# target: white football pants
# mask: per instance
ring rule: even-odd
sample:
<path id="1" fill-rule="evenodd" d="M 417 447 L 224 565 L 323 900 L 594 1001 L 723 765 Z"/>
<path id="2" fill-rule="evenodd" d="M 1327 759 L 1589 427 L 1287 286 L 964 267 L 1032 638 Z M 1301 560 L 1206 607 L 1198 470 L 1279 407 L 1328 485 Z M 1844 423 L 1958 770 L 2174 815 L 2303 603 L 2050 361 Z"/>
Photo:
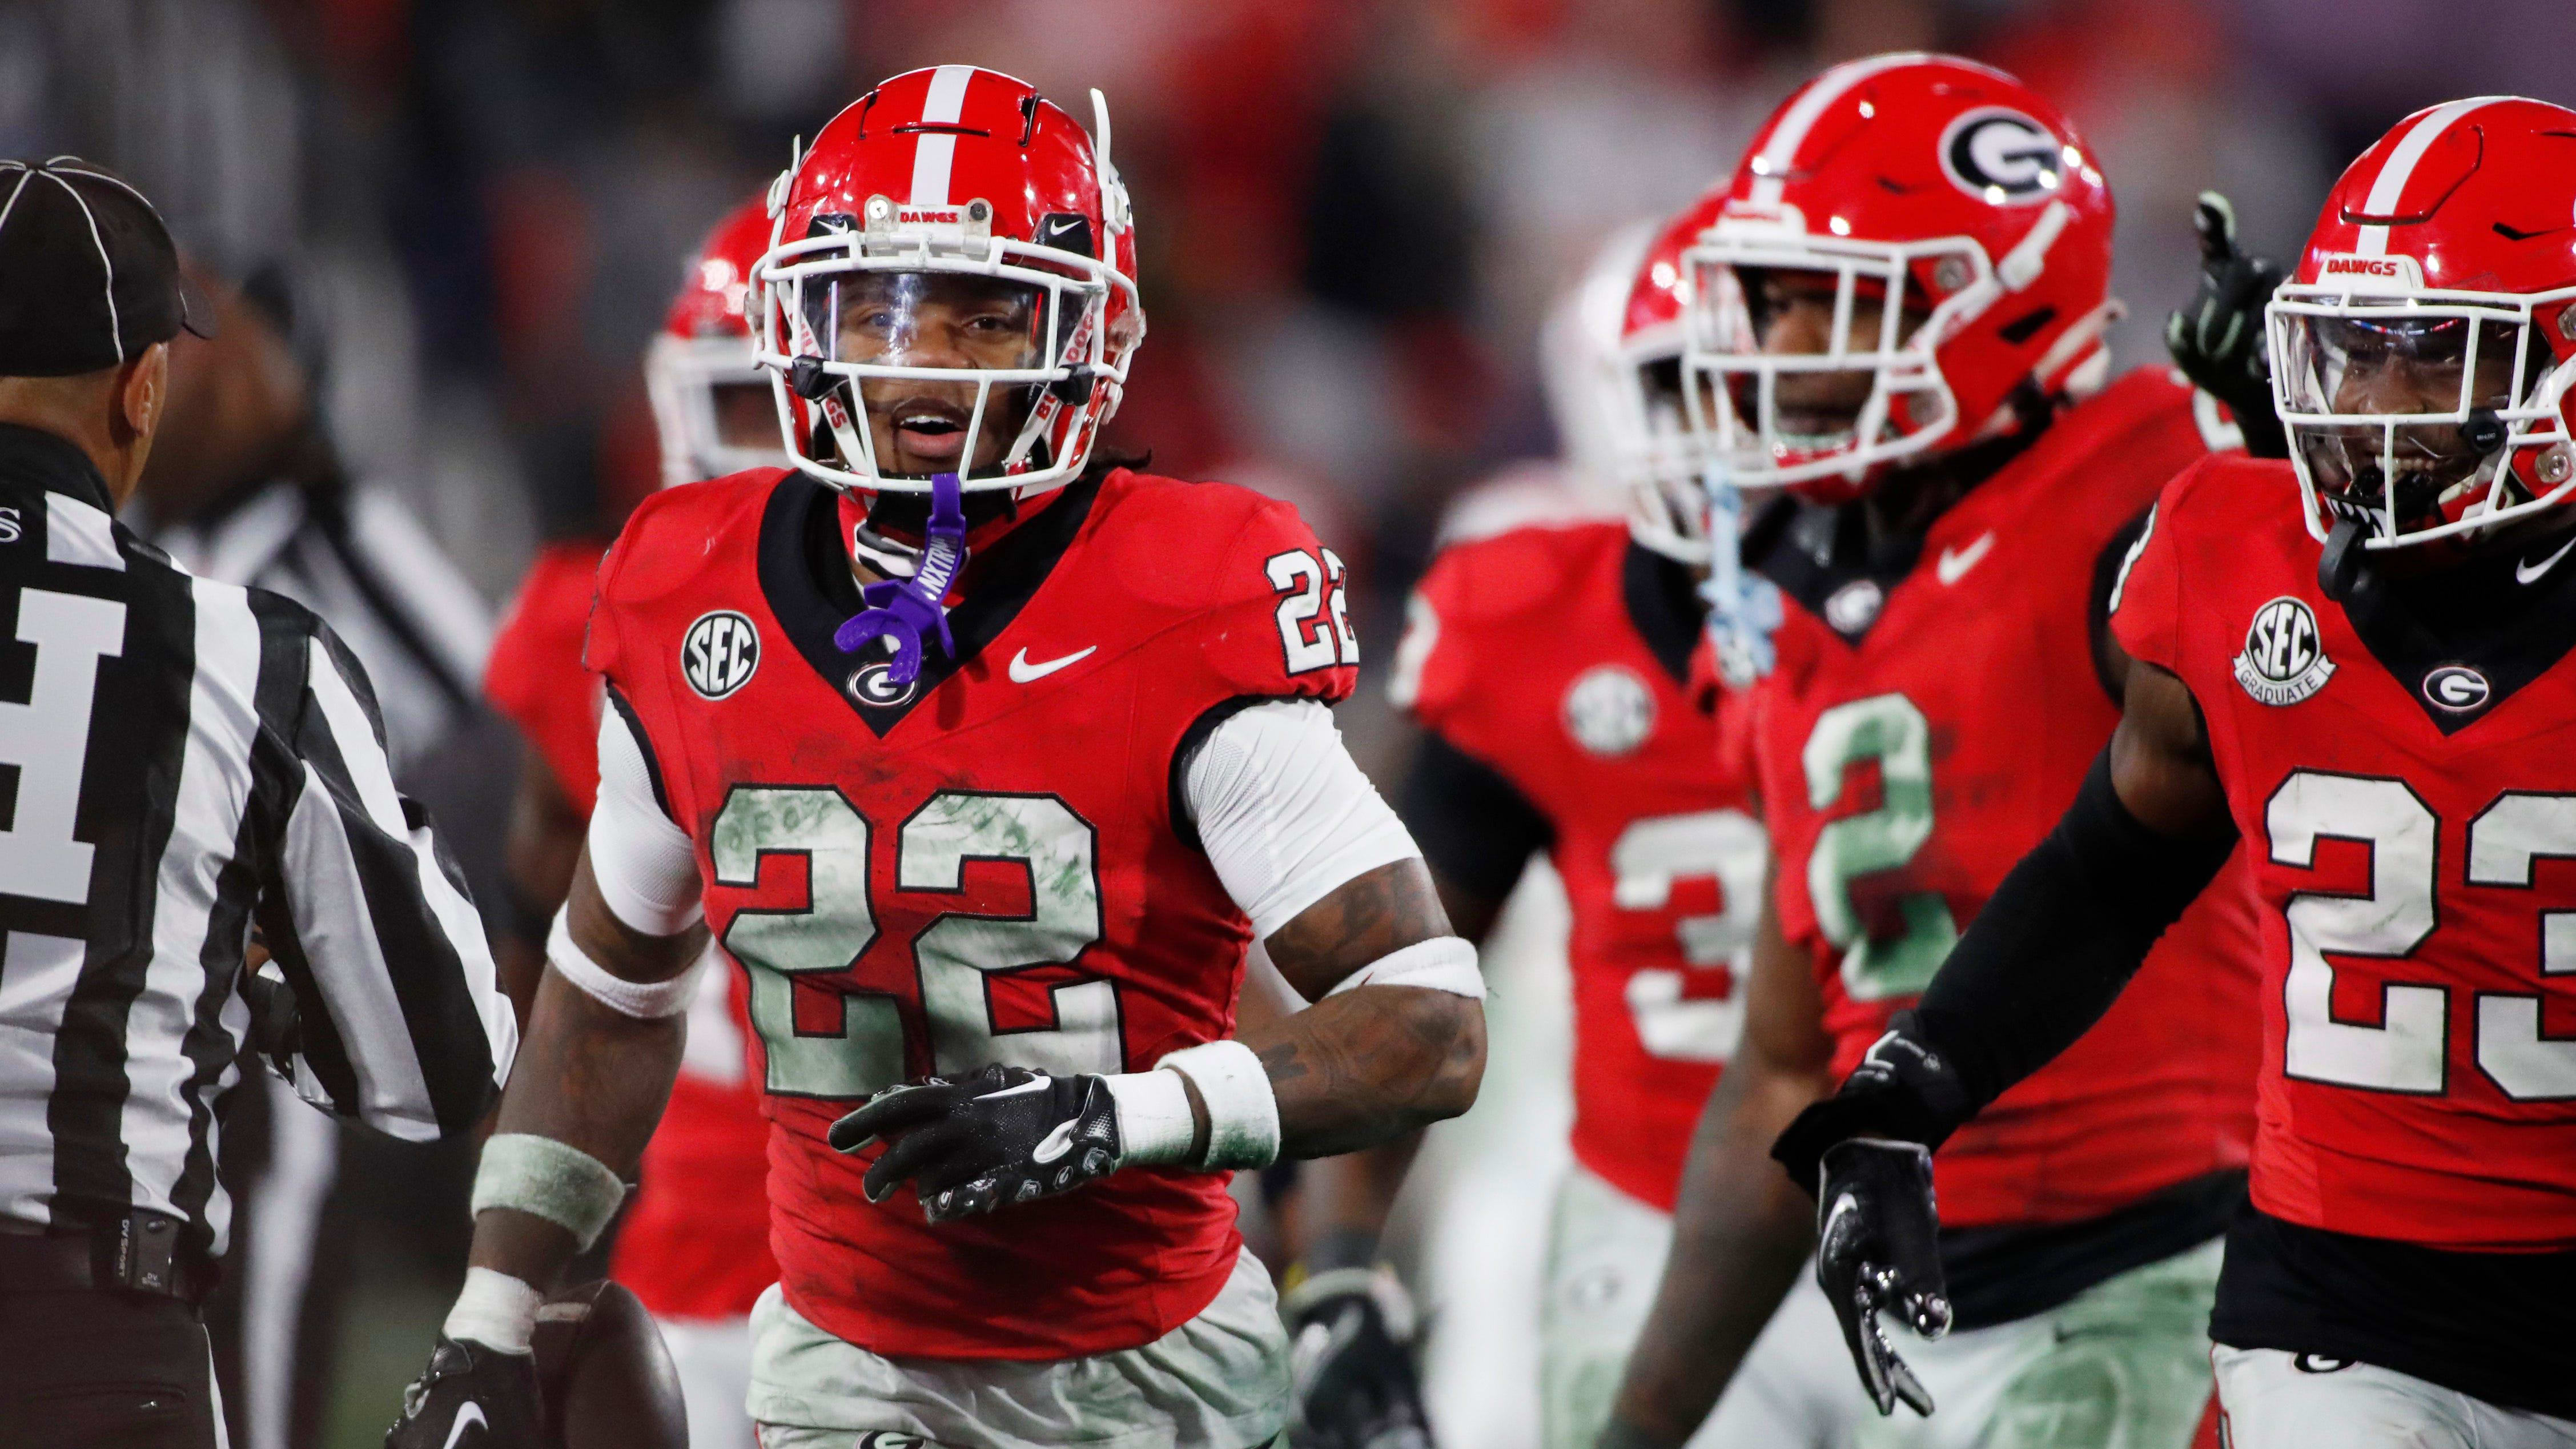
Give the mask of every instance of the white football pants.
<path id="1" fill-rule="evenodd" d="M 1673 1234 L 1670 1217 L 1577 1165 L 1559 1186 L 1551 1227 L 1540 1328 L 1543 1449 L 1589 1449 L 1607 1421 L 1629 1357 L 1656 1293 Z M 1865 1403 L 1834 1318 L 1809 1268 L 1777 1310 L 1689 1449 L 1847 1449 Z"/>
<path id="2" fill-rule="evenodd" d="M 2532 1449 L 2569 1449 L 2576 1444 L 2576 1422 L 2531 1412 L 2509 1409 L 2397 1372 L 2362 1363 L 2325 1360 L 2271 1349 L 2239 1349 L 2220 1345 L 2213 1352 L 2228 1449 Z"/>
<path id="3" fill-rule="evenodd" d="M 1210 1307 L 1157 1341 L 1132 1350 L 1054 1361 L 897 1359 L 875 1354 L 834 1336 L 795 1313 L 774 1284 L 753 1308 L 752 1413 L 763 1449 L 911 1449 L 922 1442 L 965 1449 L 1260 1449 L 1282 1436 L 1289 1408 L 1288 1341 L 1267 1270 L 1247 1251 Z"/>
<path id="4" fill-rule="evenodd" d="M 675 1366 L 684 1397 L 691 1449 L 755 1449 L 754 1428 L 747 1409 L 751 1372 L 752 1340 L 749 1318 L 728 1319 L 659 1319 L 655 1321 Z"/>

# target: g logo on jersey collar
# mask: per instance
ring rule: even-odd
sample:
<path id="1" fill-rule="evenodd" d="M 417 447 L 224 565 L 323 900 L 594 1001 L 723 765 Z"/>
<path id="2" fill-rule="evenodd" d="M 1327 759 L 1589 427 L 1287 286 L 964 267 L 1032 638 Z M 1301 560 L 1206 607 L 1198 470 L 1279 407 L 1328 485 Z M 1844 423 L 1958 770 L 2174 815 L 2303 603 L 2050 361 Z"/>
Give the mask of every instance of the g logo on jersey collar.
<path id="1" fill-rule="evenodd" d="M 1939 158 L 1944 174 L 1963 191 L 1991 205 L 2025 205 L 2045 201 L 2060 189 L 2065 163 L 2062 143 L 2036 120 L 2020 112 L 2000 107 L 1986 107 L 1966 112 L 1949 124 L 1939 142 Z"/>
<path id="2" fill-rule="evenodd" d="M 723 699 L 750 681 L 758 666 L 761 647 L 757 628 L 745 614 L 729 610 L 716 610 L 699 616 L 686 631 L 680 652 L 683 676 L 694 691 L 709 701 Z"/>
<path id="3" fill-rule="evenodd" d="M 891 662 L 882 660 L 863 664 L 848 675 L 844 685 L 852 699 L 865 706 L 884 708 L 900 706 L 909 702 L 920 689 L 921 675 L 900 685 L 891 681 Z"/>
<path id="4" fill-rule="evenodd" d="M 2336 665 L 2324 655 L 2317 619 L 2305 600 L 2283 595 L 2266 602 L 2256 612 L 2248 630 L 2244 649 L 2233 661 L 2234 674 L 2241 687 L 2256 701 L 2276 707 L 2296 704 L 2314 695 L 2334 673 Z"/>
<path id="5" fill-rule="evenodd" d="M 2465 713 L 2483 707 L 2493 691 L 2490 682 L 2480 671 L 2465 665 L 2449 665 L 2427 672 L 2421 683 L 2422 696 L 2437 708 L 2454 713 Z"/>

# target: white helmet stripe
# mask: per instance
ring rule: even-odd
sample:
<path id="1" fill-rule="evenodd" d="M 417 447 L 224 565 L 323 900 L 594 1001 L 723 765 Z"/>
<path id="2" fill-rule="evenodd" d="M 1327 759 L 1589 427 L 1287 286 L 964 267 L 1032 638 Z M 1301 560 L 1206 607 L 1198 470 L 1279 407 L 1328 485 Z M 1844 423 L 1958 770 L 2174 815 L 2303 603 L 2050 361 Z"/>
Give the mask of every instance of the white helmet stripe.
<path id="1" fill-rule="evenodd" d="M 949 204 L 950 173 L 957 136 L 951 133 L 927 132 L 918 134 L 909 202 L 917 206 L 945 206 Z M 937 67 L 928 87 L 920 123 L 926 125 L 953 125 L 959 120 L 969 81 L 977 68 L 965 65 L 945 65 Z"/>
<path id="2" fill-rule="evenodd" d="M 2368 216 L 2394 215 L 2417 165 L 2436 140 L 2459 118 L 2477 109 L 2507 98 L 2490 96 L 2460 100 L 2442 106 L 2425 115 L 2392 150 L 2364 203 Z M 2388 225 L 2362 225 L 2356 245 L 2358 255 L 2385 255 L 2389 234 Z"/>
<path id="3" fill-rule="evenodd" d="M 1828 70 L 1784 113 L 1754 163 L 1757 176 L 1748 200 L 1763 205 L 1777 204 L 1783 196 L 1785 175 L 1812 128 L 1830 106 L 1864 80 L 1883 71 L 1928 60 L 1929 54 L 1904 51 L 1852 62 Z"/>

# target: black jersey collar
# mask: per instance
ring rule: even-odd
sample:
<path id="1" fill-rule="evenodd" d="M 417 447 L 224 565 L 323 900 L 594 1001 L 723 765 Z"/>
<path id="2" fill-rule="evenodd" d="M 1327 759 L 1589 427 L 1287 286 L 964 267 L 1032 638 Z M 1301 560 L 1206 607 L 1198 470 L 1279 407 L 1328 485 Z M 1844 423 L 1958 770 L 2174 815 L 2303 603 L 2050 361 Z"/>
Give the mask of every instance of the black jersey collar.
<path id="1" fill-rule="evenodd" d="M 2569 538 L 2561 538 L 2497 556 L 2476 557 L 2416 578 L 2393 579 L 2372 568 L 2363 569 L 2342 605 L 2361 642 L 2445 735 L 2452 735 L 2494 712 L 2506 699 L 2559 663 L 2576 645 L 2576 558 L 2550 558 Z"/>
<path id="2" fill-rule="evenodd" d="M 874 650 L 845 655 L 833 641 L 839 626 L 864 607 L 841 535 L 837 491 L 801 473 L 789 472 L 776 484 L 762 518 L 757 571 L 764 598 L 797 650 L 877 737 L 882 738 L 963 664 L 996 639 L 1041 586 L 1084 523 L 1100 489 L 1100 478 L 1088 478 L 1070 485 L 1049 506 L 969 560 L 963 599 L 947 616 L 957 652 L 951 658 L 932 645 L 926 650 L 921 673 L 909 690 L 894 696 L 883 684 L 884 665 Z"/>
<path id="3" fill-rule="evenodd" d="M 1646 548 L 1631 539 L 1626 546 L 1622 571 L 1622 593 L 1627 615 L 1649 650 L 1677 684 L 1687 687 L 1691 660 L 1705 619 L 1695 576 L 1686 565 Z"/>
<path id="4" fill-rule="evenodd" d="M 14 424 L 0 423 L 0 479 L 26 483 L 74 498 L 112 514 L 116 511 L 102 476 L 88 455 L 72 442 L 51 433 Z"/>
<path id="5" fill-rule="evenodd" d="M 1886 599 L 1919 562 L 1925 537 L 1920 534 L 1893 535 L 1870 541 L 1861 503 L 1831 509 L 1783 495 L 1766 507 L 1747 534 L 1746 561 L 1849 643 L 1857 645 L 1883 613 Z"/>

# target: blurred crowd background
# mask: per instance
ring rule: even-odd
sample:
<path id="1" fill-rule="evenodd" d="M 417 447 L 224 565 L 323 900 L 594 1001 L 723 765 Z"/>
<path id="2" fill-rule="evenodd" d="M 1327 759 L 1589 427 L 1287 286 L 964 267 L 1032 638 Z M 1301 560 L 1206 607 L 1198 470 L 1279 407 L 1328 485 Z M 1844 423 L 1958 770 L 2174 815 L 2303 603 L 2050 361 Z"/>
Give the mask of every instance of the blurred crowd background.
<path id="1" fill-rule="evenodd" d="M 340 463 L 332 485 L 406 510 L 472 589 L 433 643 L 468 675 L 531 550 L 547 537 L 607 532 L 658 476 L 639 360 L 692 248 L 711 223 L 785 164 L 791 144 L 880 77 L 918 65 L 965 60 L 1021 74 L 1086 118 L 1085 88 L 1110 95 L 1119 164 L 1136 194 L 1149 334 L 1114 432 L 1167 474 L 1232 479 L 1292 498 L 1354 568 L 1379 660 L 1452 501 L 1476 482 L 1552 449 L 1539 334 L 1549 301 L 1612 227 L 1676 208 L 1725 169 L 1775 101 L 1822 63 L 1889 48 L 1948 48 L 2000 64 L 2061 101 L 2098 148 L 2120 204 L 2121 364 L 2155 360 L 2162 317 L 2192 288 L 2191 198 L 2212 185 L 2232 196 L 2253 249 L 2292 254 L 2340 164 L 2408 110 L 2457 95 L 2508 91 L 2575 100 L 2576 6 L 2567 0 L 0 0 L 0 155 L 79 154 L 122 170 L 158 201 L 197 263 L 260 307 Z M 463 1245 L 461 1157 L 350 1141 L 338 1191 L 310 1230 L 325 1244 L 316 1273 L 366 1290 L 315 1296 L 326 1354 L 299 1385 L 296 1443 L 373 1444 L 422 1352 Z M 468 853 L 493 850 L 510 778 L 506 732 L 464 706 L 407 749 L 415 777 L 433 769 Z M 1365 764 L 1394 769 L 1406 745 L 1370 692 L 1344 718 Z M 1530 1253 L 1507 1211 L 1486 1232 L 1445 1239 L 1446 1256 Z M 199 460 L 198 486 L 155 505 L 180 514 L 227 507 L 223 460 Z M 1508 1410 L 1489 1409 L 1453 1443 L 1509 1445 Z M 1512 1088 L 1481 1103 L 1458 1142 L 1536 1089 Z M 1453 1351 L 1452 1384 L 1501 1374 Z M 1529 1018 L 1543 1065 L 1547 1011 Z"/>

